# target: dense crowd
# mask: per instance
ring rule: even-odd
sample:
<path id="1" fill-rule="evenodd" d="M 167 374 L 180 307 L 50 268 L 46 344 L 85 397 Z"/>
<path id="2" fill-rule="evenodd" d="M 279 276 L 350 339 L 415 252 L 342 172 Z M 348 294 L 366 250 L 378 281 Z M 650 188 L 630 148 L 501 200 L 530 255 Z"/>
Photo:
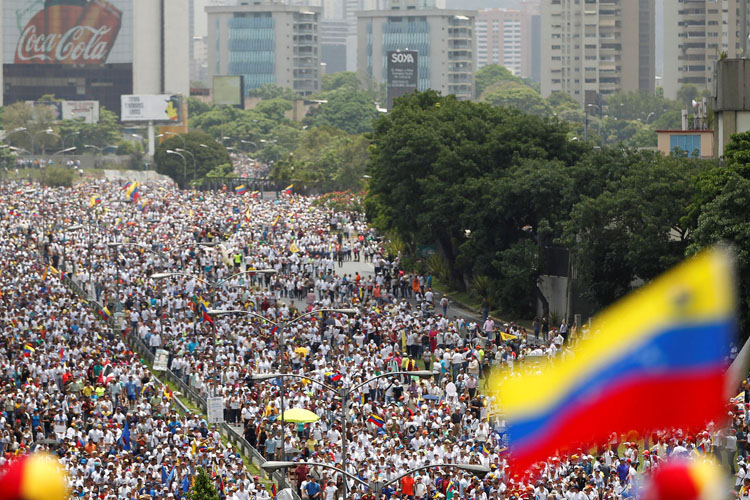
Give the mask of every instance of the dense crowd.
<path id="1" fill-rule="evenodd" d="M 489 373 L 537 377 L 537 360 L 566 355 L 576 325 L 551 328 L 545 318 L 530 329 L 482 315 L 462 314 L 432 292 L 431 277 L 402 267 L 400 255 L 388 255 L 359 213 L 335 212 L 309 198 L 292 195 L 262 199 L 223 190 L 201 193 L 177 190 L 167 183 L 143 185 L 90 181 L 69 190 L 9 182 L 0 187 L 0 386 L 4 410 L 0 417 L 0 451 L 3 462 L 28 451 L 47 449 L 58 454 L 70 473 L 74 496 L 82 498 L 184 498 L 200 467 L 207 471 L 224 498 L 242 500 L 269 498 L 268 486 L 247 472 L 241 457 L 202 416 L 178 411 L 172 391 L 154 378 L 124 340 L 132 332 L 153 350 L 168 350 L 170 370 L 201 395 L 224 397 L 226 418 L 269 460 L 309 461 L 337 466 L 366 483 L 387 483 L 407 470 L 437 464 L 481 464 L 491 471 L 482 477 L 452 467 L 426 468 L 381 489 L 385 499 L 463 498 L 477 500 L 514 498 L 594 500 L 628 498 L 659 463 L 670 456 L 715 454 L 736 474 L 738 496 L 750 499 L 750 474 L 745 481 L 750 415 L 746 392 L 730 405 L 732 424 L 728 432 L 712 427 L 698 434 L 672 430 L 647 436 L 612 436 L 611 441 L 559 454 L 523 478 L 510 473 L 500 397 L 485 387 Z M 328 468 L 299 465 L 288 470 L 290 482 L 303 499 L 373 499 L 375 490 Z M 281 412 L 294 408 L 311 409 L 320 419 L 311 423 L 282 422 Z M 254 381 L 252 375 L 279 372 L 309 377 Z M 83 299 L 64 286 L 62 278 L 71 278 L 88 296 Z M 123 323 L 120 336 L 103 319 L 111 316 Z M 388 373 L 421 371 L 421 376 Z"/>

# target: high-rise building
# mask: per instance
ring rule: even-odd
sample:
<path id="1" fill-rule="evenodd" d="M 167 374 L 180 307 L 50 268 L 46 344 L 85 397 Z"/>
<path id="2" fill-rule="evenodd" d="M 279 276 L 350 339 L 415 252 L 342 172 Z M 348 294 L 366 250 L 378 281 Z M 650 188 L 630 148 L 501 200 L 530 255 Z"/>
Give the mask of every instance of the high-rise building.
<path id="1" fill-rule="evenodd" d="M 210 81 L 214 75 L 244 75 L 245 92 L 269 83 L 291 88 L 301 95 L 307 95 L 320 91 L 320 51 L 319 26 L 321 9 L 317 7 L 283 5 L 274 3 L 259 3 L 250 5 L 208 7 L 208 73 Z"/>
<path id="2" fill-rule="evenodd" d="M 713 89 L 714 73 L 717 60 L 722 57 L 729 58 L 748 57 L 748 19 L 748 0 L 664 0 L 664 69 L 663 84 L 665 96 L 669 98 L 675 98 L 680 88 L 686 84 L 693 84 L 702 89 Z"/>
<path id="3" fill-rule="evenodd" d="M 418 90 L 432 89 L 440 91 L 445 95 L 454 94 L 461 99 L 473 99 L 476 43 L 474 29 L 476 11 L 428 9 L 421 9 L 409 4 L 407 0 L 404 5 L 398 5 L 398 9 L 358 12 L 357 71 L 361 81 L 372 80 L 378 84 L 386 82 L 387 52 L 398 50 L 414 50 L 418 52 Z"/>
<path id="4" fill-rule="evenodd" d="M 545 97 L 556 91 L 568 93 L 582 104 L 594 104 L 601 106 L 608 95 L 617 92 L 638 91 L 653 92 L 655 87 L 655 0 L 543 0 L 541 7 L 542 17 L 542 67 L 541 90 Z"/>
<path id="5" fill-rule="evenodd" d="M 78 0 L 52 2 L 20 0 L 0 0 L 3 64 L 0 86 L 3 90 L 0 105 L 38 99 L 47 93 L 64 100 L 95 100 L 108 109 L 119 114 L 122 94 L 189 94 L 189 16 L 186 0 L 102 0 L 85 2 Z"/>
<path id="6" fill-rule="evenodd" d="M 237 0 L 189 0 L 190 28 L 190 38 L 191 42 L 190 47 L 190 78 L 191 82 L 198 82 L 210 86 L 211 82 L 208 81 L 207 38 L 207 30 L 208 26 L 206 11 L 206 7 L 211 6 L 218 6 L 235 5 L 240 2 Z"/>
<path id="7" fill-rule="evenodd" d="M 533 77 L 535 37 L 540 37 L 541 33 L 535 29 L 534 18 L 539 16 L 539 2 L 523 2 L 520 9 L 482 9 L 477 12 L 476 25 L 477 55 L 477 69 L 489 64 L 499 64 L 511 71 L 514 75 L 524 77 Z M 536 48 L 540 44 L 537 38 Z"/>

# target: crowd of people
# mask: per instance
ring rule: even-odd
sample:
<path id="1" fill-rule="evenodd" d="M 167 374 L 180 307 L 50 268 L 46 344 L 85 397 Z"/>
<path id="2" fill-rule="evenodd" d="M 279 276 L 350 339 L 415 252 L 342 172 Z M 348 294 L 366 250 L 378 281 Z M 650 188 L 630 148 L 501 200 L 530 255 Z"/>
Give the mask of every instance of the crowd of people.
<path id="1" fill-rule="evenodd" d="M 202 396 L 224 397 L 225 416 L 266 459 L 301 462 L 288 470 L 289 482 L 302 499 L 415 499 L 619 499 L 637 495 L 637 487 L 666 457 L 716 455 L 737 477 L 737 496 L 750 499 L 750 478 L 744 460 L 750 447 L 748 392 L 731 402 L 731 430 L 712 427 L 695 434 L 672 429 L 647 436 L 612 436 L 611 441 L 561 453 L 522 477 L 510 470 L 500 396 L 486 387 L 488 376 L 537 376 L 539 359 L 567 355 L 569 327 L 532 329 L 457 310 L 432 291 L 430 276 L 402 268 L 400 256 L 388 254 L 361 214 L 333 211 L 311 197 L 238 195 L 231 189 L 199 193 L 160 183 L 142 185 L 90 180 L 67 190 L 9 181 L 0 187 L 0 389 L 4 408 L 0 416 L 0 462 L 40 448 L 57 454 L 69 472 L 74 498 L 184 498 L 201 468 L 207 472 L 222 496 L 233 500 L 270 499 L 269 483 L 249 473 L 241 456 L 202 415 L 182 411 L 172 390 L 158 381 L 125 341 L 132 332 L 154 351 L 167 350 L 169 370 Z M 295 407 L 312 411 L 320 419 L 309 423 L 289 422 L 281 414 Z M 490 473 L 480 474 L 439 464 L 484 466 Z M 271 373 L 298 375 L 259 381 L 252 376 Z M 68 278 L 85 291 L 83 298 L 64 285 Z M 307 461 L 342 468 L 348 476 L 327 467 L 307 465 Z M 112 317 L 122 326 L 114 330 L 106 320 Z M 399 479 L 407 469 L 425 468 Z"/>

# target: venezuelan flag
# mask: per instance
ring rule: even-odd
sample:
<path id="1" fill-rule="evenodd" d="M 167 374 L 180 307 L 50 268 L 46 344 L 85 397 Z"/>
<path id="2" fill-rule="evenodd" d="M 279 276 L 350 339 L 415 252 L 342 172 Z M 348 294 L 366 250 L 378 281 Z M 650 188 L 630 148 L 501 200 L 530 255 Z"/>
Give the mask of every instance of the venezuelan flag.
<path id="1" fill-rule="evenodd" d="M 727 250 L 713 248 L 682 264 L 603 312 L 595 321 L 593 330 L 596 334 L 580 343 L 569 358 L 547 367 L 542 377 L 511 378 L 504 382 L 498 377 L 492 384 L 502 394 L 501 403 L 506 413 L 513 467 L 520 472 L 554 454 L 556 450 L 598 440 L 603 441 L 613 432 L 644 431 L 663 428 L 692 428 L 726 416 L 727 355 L 735 333 L 735 303 L 732 258 Z M 685 396 L 693 393 L 698 399 Z"/>
<path id="2" fill-rule="evenodd" d="M 89 207 L 93 207 L 98 204 L 102 202 L 101 196 L 97 194 L 97 195 L 92 196 L 89 203 Z"/>
<path id="3" fill-rule="evenodd" d="M 126 196 L 132 200 L 136 202 L 139 196 L 140 196 L 138 190 L 139 184 L 138 182 L 134 182 L 129 185 L 125 191 Z"/>
<path id="4" fill-rule="evenodd" d="M 259 191 L 255 191 L 251 192 L 251 198 L 253 198 L 254 199 L 259 197 L 260 193 Z"/>
<path id="5" fill-rule="evenodd" d="M 244 184 L 236 187 L 235 188 L 235 194 L 240 195 L 244 195 L 247 191 L 247 189 L 245 185 Z"/>
<path id="6" fill-rule="evenodd" d="M 372 413 L 368 419 L 368 422 L 372 423 L 376 426 L 380 428 L 384 426 L 385 422 L 383 418 Z"/>
<path id="7" fill-rule="evenodd" d="M 292 194 L 293 190 L 294 184 L 290 184 L 290 185 L 286 187 L 283 191 L 283 194 Z"/>

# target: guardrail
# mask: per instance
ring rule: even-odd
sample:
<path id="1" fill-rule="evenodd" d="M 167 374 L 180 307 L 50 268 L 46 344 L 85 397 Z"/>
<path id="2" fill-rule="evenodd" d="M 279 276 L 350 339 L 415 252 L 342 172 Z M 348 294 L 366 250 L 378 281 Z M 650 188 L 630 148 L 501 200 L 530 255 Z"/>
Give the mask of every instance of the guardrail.
<path id="1" fill-rule="evenodd" d="M 227 439 L 233 445 L 254 464 L 258 466 L 262 475 L 277 483 L 280 489 L 290 488 L 294 499 L 301 500 L 295 490 L 288 484 L 285 472 L 279 471 L 269 474 L 260 467 L 266 461 L 262 454 L 255 448 L 239 433 L 226 423 L 219 424 L 220 431 Z M 203 397 L 169 369 L 160 372 L 162 377 L 176 386 L 184 397 L 201 410 L 204 416 L 207 412 L 207 401 Z M 154 354 L 138 336 L 130 332 L 125 339 L 130 348 L 149 364 L 153 365 Z M 65 285 L 82 298 L 86 299 L 88 304 L 97 316 L 104 307 L 96 301 L 88 300 L 85 290 L 69 276 L 64 276 L 62 280 Z M 119 335 L 121 332 L 120 325 L 116 318 L 113 316 L 108 318 L 107 322 L 115 334 Z M 176 396 L 174 400 L 185 413 L 189 411 Z M 164 383 L 154 375 L 154 379 L 161 384 Z"/>

